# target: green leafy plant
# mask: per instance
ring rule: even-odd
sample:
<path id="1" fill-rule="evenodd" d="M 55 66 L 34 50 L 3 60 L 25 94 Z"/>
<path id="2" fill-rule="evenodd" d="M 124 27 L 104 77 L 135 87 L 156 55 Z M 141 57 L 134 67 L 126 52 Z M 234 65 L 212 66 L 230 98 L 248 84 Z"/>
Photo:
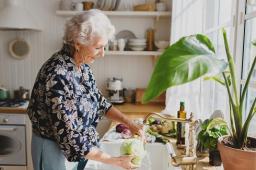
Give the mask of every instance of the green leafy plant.
<path id="1" fill-rule="evenodd" d="M 209 149 L 211 151 L 217 150 L 217 146 L 218 138 L 224 135 L 227 135 L 228 130 L 226 122 L 222 119 L 220 118 L 217 118 L 213 119 L 207 119 L 203 122 L 201 126 L 201 130 L 198 135 L 198 139 L 201 144 L 205 148 Z"/>
<path id="2" fill-rule="evenodd" d="M 256 105 L 256 97 L 254 100 L 244 121 L 243 119 L 244 111 L 244 103 L 250 81 L 256 62 L 256 58 L 255 56 L 244 86 L 238 94 L 237 81 L 234 60 L 230 52 L 226 32 L 223 28 L 223 35 L 227 60 L 227 62 L 216 58 L 214 47 L 208 37 L 200 34 L 184 37 L 166 49 L 157 62 L 153 72 L 149 83 L 143 98 L 144 103 L 148 102 L 158 96 L 168 88 L 190 82 L 207 74 L 216 75 L 221 72 L 223 78 L 220 84 L 225 84 L 228 93 L 230 108 L 230 117 L 231 135 L 233 147 L 238 148 L 243 148 L 246 144 L 248 129 L 251 121 L 256 112 L 255 103 Z"/>

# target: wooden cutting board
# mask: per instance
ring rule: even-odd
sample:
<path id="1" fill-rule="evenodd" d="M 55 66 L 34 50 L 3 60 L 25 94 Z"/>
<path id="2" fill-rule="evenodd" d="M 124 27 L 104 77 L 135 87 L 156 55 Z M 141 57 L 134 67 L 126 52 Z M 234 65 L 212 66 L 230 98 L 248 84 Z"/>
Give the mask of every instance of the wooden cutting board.
<path id="1" fill-rule="evenodd" d="M 135 102 L 140 104 L 142 103 L 142 99 L 145 92 L 145 89 L 143 88 L 136 88 L 136 95 Z M 152 100 L 150 103 L 160 103 L 164 104 L 165 102 L 165 92 L 158 97 Z"/>

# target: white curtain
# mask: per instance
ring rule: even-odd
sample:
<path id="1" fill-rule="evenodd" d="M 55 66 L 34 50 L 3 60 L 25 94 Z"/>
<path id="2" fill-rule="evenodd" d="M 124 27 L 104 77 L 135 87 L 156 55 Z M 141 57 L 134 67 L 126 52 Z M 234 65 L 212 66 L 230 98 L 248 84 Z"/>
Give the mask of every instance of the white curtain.
<path id="1" fill-rule="evenodd" d="M 223 39 L 220 32 L 220 27 L 226 27 L 230 43 L 232 48 L 233 35 L 232 18 L 232 10 L 233 4 L 232 0 L 173 0 L 172 14 L 171 43 L 175 42 L 183 36 L 199 33 L 206 34 L 211 39 L 214 44 L 218 59 L 219 58 L 225 58 Z M 209 118 L 213 111 L 220 110 L 224 113 L 225 118 L 228 119 L 229 115 L 229 109 L 227 99 L 226 89 L 222 86 L 212 81 L 206 81 L 201 78 L 190 83 L 170 88 L 166 91 L 166 107 L 164 113 L 172 114 L 176 116 L 180 101 L 184 101 L 188 117 L 191 112 L 195 113 L 196 118 L 204 119 Z"/>

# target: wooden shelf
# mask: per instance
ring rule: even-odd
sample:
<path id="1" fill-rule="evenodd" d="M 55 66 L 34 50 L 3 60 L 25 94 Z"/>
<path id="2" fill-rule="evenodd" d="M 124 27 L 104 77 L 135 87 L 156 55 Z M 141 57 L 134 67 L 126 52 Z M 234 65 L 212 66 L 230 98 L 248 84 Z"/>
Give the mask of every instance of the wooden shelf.
<path id="1" fill-rule="evenodd" d="M 131 17 L 135 16 L 148 17 L 169 17 L 171 16 L 171 12 L 169 11 L 137 11 L 103 11 L 104 13 L 105 14 L 109 16 L 118 16 Z M 67 11 L 59 10 L 55 12 L 57 13 L 56 14 L 60 16 L 67 17 L 67 16 L 71 16 L 85 12 L 83 11 Z"/>
<path id="2" fill-rule="evenodd" d="M 162 52 L 156 51 L 105 51 L 105 54 L 108 55 L 119 55 L 134 56 L 158 56 L 162 54 Z"/>

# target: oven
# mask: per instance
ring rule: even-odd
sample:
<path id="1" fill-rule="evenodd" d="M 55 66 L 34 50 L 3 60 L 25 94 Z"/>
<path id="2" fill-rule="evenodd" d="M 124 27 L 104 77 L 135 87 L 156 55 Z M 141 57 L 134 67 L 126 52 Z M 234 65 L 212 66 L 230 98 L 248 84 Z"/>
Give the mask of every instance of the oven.
<path id="1" fill-rule="evenodd" d="M 1 113 L 0 116 L 0 170 L 19 169 L 25 169 L 27 165 L 26 148 L 26 118 L 24 114 L 7 114 Z"/>

